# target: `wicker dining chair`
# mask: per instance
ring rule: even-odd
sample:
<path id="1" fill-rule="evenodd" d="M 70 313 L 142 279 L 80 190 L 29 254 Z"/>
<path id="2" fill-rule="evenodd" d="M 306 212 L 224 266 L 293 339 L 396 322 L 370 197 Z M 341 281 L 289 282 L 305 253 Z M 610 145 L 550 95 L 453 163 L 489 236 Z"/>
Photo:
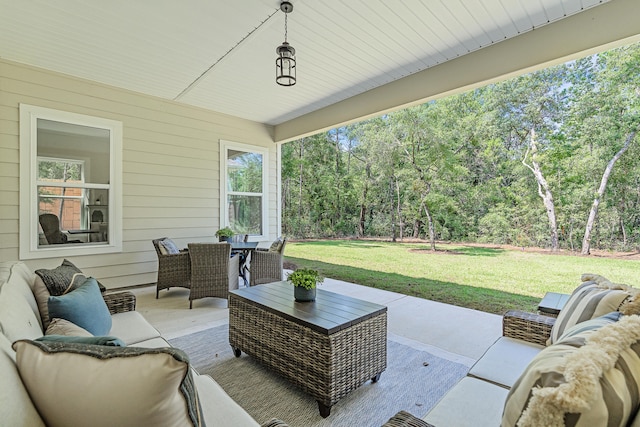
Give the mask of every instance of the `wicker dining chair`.
<path id="1" fill-rule="evenodd" d="M 286 239 L 282 240 L 278 239 L 271 246 L 268 250 L 256 250 L 252 252 L 250 260 L 250 286 L 280 281 L 283 280 L 283 267 L 284 251 L 286 243 Z"/>
<path id="2" fill-rule="evenodd" d="M 185 250 L 172 254 L 165 253 L 162 243 L 168 237 L 163 237 L 152 241 L 158 257 L 158 267 L 156 293 L 156 299 L 158 298 L 160 290 L 172 287 L 177 287 L 190 288 L 190 279 L 191 273 L 189 253 Z"/>
<path id="3" fill-rule="evenodd" d="M 231 257 L 231 245 L 228 243 L 191 243 L 187 245 L 191 264 L 191 285 L 189 298 L 191 309 L 193 300 L 208 297 L 216 297 L 228 299 L 229 290 L 238 289 L 239 275 L 239 256 Z"/>

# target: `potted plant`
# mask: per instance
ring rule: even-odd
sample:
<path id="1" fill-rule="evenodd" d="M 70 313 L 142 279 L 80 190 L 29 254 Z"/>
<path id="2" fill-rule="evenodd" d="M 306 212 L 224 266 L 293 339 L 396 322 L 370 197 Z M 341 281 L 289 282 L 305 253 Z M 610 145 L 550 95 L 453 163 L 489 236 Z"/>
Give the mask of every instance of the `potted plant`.
<path id="1" fill-rule="evenodd" d="M 296 301 L 303 302 L 314 301 L 316 297 L 316 286 L 322 283 L 324 279 L 317 270 L 300 268 L 291 273 L 288 273 L 287 280 L 293 284 L 294 288 L 294 296 Z"/>
<path id="2" fill-rule="evenodd" d="M 234 234 L 234 232 L 229 227 L 225 227 L 220 229 L 214 234 L 218 237 L 220 242 L 231 242 L 231 239 Z"/>

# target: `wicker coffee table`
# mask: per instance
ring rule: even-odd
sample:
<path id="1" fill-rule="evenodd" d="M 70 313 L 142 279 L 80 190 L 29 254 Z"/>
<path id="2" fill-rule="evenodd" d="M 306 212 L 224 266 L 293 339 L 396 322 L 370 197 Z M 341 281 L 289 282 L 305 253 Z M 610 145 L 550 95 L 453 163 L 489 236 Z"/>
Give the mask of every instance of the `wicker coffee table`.
<path id="1" fill-rule="evenodd" d="M 230 291 L 229 297 L 229 340 L 236 356 L 246 353 L 298 386 L 317 400 L 320 413 L 323 417 L 329 416 L 332 407 L 339 399 L 369 380 L 376 382 L 386 367 L 387 307 L 346 296 L 318 289 L 315 302 L 300 303 L 294 301 L 292 284 L 284 281 Z"/>

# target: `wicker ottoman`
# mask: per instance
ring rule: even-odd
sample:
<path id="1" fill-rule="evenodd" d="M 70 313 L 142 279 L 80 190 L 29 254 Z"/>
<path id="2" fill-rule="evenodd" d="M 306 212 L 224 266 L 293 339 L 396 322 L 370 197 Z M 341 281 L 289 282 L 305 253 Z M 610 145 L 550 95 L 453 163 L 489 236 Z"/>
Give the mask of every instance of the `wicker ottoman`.
<path id="1" fill-rule="evenodd" d="M 229 297 L 229 339 L 236 356 L 244 352 L 255 358 L 261 363 L 286 378 L 316 399 L 322 416 L 329 417 L 331 408 L 339 399 L 369 380 L 377 381 L 386 367 L 387 307 L 318 289 L 315 302 L 301 303 L 293 301 L 293 285 L 287 282 L 277 282 L 258 286 L 231 291 Z"/>

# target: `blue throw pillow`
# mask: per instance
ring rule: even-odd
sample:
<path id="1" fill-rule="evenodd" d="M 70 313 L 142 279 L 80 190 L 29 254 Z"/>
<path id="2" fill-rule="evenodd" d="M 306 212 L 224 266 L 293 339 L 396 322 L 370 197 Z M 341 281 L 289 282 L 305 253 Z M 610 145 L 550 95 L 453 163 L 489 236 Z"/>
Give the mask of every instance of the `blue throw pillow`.
<path id="1" fill-rule="evenodd" d="M 95 336 L 105 335 L 111 330 L 112 322 L 111 315 L 103 298 L 96 280 L 92 278 L 88 278 L 83 284 L 69 293 L 59 296 L 50 296 L 48 299 L 48 308 L 50 318 L 61 318 L 69 321 L 83 328 Z"/>
<path id="2" fill-rule="evenodd" d="M 94 345 L 112 346 L 125 347 L 126 345 L 123 341 L 116 337 L 112 336 L 95 336 L 91 337 L 58 335 L 46 335 L 36 339 L 36 341 L 51 342 L 57 342 L 74 343 Z"/>

